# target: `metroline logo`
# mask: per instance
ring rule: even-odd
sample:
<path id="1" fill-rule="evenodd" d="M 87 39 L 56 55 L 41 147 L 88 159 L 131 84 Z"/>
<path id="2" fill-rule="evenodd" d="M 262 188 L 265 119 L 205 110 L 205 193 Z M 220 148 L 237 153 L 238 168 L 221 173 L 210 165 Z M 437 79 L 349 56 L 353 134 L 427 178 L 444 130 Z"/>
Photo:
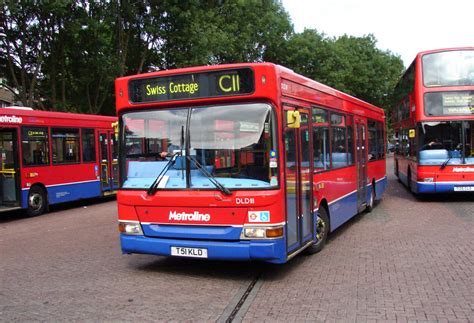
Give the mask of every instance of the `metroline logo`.
<path id="1" fill-rule="evenodd" d="M 453 170 L 453 172 L 474 172 L 474 168 L 470 167 L 454 167 Z"/>
<path id="2" fill-rule="evenodd" d="M 5 123 L 17 124 L 21 124 L 22 122 L 22 117 L 18 117 L 14 115 L 12 116 L 2 115 L 4 116 L 0 116 L 0 122 Z"/>
<path id="3" fill-rule="evenodd" d="M 181 212 L 179 213 L 175 211 L 170 211 L 169 216 L 169 220 L 184 221 L 202 221 L 209 222 L 211 218 L 210 214 L 204 214 L 197 212 L 199 211 L 194 211 L 193 213 L 189 213 Z"/>

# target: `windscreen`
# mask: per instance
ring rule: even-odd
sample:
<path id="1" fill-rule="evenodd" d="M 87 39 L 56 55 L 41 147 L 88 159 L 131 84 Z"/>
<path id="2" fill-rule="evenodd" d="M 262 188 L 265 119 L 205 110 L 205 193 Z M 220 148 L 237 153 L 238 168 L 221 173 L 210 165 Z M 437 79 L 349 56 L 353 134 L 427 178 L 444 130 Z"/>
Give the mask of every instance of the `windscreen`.
<path id="1" fill-rule="evenodd" d="M 211 176 L 226 188 L 235 189 L 278 187 L 278 168 L 275 131 L 276 123 L 270 105 L 257 103 L 220 106 L 151 110 L 125 113 L 122 117 L 122 166 L 122 189 L 148 189 L 169 162 L 171 166 L 160 181 L 158 188 L 165 189 L 216 189 L 209 177 Z M 189 173 L 190 183 L 187 183 L 186 178 Z"/>
<path id="2" fill-rule="evenodd" d="M 423 77 L 425 87 L 448 86 L 465 86 L 474 85 L 474 50 L 465 50 L 463 51 L 449 51 L 438 53 L 424 55 L 422 59 L 423 63 Z"/>
<path id="3" fill-rule="evenodd" d="M 428 122 L 420 123 L 418 128 L 419 138 L 419 161 L 421 165 L 441 165 L 445 163 L 447 165 L 474 164 L 474 152 L 472 148 L 474 141 L 474 134 L 473 129 L 474 125 L 474 121 L 447 121 L 443 122 Z"/>

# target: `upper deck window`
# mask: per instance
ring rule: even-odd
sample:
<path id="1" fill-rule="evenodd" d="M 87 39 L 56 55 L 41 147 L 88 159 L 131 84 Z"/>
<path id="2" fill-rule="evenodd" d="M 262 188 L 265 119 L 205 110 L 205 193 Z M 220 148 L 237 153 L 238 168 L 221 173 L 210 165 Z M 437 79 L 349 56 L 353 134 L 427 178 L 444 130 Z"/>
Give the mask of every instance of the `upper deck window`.
<path id="1" fill-rule="evenodd" d="M 474 50 L 465 50 L 463 51 L 450 51 L 424 55 L 422 59 L 423 63 L 423 79 L 425 87 L 456 86 L 467 86 L 474 85 Z"/>

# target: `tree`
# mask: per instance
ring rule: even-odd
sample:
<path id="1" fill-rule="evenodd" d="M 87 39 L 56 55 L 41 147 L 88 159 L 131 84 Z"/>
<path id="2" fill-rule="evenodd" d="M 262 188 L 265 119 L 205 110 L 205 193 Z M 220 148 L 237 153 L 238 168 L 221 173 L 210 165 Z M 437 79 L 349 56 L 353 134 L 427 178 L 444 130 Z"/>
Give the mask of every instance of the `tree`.
<path id="1" fill-rule="evenodd" d="M 269 0 L 219 0 L 197 1 L 151 0 L 132 2 L 119 0 L 103 1 L 74 0 L 37 2 L 24 0 L 19 2 L 8 0 L 2 4 L 0 28 L 2 45 L 0 51 L 8 69 L 9 80 L 20 92 L 20 98 L 25 105 L 52 110 L 108 114 L 114 114 L 114 79 L 119 76 L 157 69 L 224 63 L 261 61 L 275 54 L 292 31 L 288 16 L 279 1 Z"/>
<path id="2" fill-rule="evenodd" d="M 313 29 L 295 34 L 287 13 L 279 0 L 190 0 L 186 1 L 164 0 L 127 1 L 120 0 L 100 1 L 78 0 L 48 1 L 4 0 L 0 14 L 0 65 L 10 84 L 19 90 L 19 99 L 26 105 L 41 109 L 107 114 L 114 114 L 114 81 L 116 77 L 155 70 L 200 65 L 229 63 L 270 61 L 284 65 L 304 75 L 322 82 L 372 103 L 386 108 L 390 105 L 392 89 L 403 68 L 400 58 L 390 52 L 377 49 L 374 36 L 329 38 Z"/>
<path id="3" fill-rule="evenodd" d="M 44 61 L 44 55 L 48 40 L 45 30 L 41 27 L 45 14 L 44 10 L 32 2 L 26 1 L 12 1 L 8 0 L 1 3 L 2 9 L 0 15 L 0 32 L 2 45 L 0 50 L 1 55 L 6 58 L 8 73 L 4 72 L 10 83 L 19 91 L 18 98 L 24 105 L 31 106 L 38 103 L 41 105 L 41 97 L 37 87 L 39 78 L 42 76 L 42 68 Z"/>
<path id="4" fill-rule="evenodd" d="M 165 42 L 163 48 L 165 68 L 169 68 L 198 65 L 261 61 L 271 56 L 270 52 L 279 46 L 292 31 L 288 16 L 280 2 L 267 0 L 211 1 L 196 1 L 168 2 L 165 12 L 167 12 L 164 31 Z"/>
<path id="5" fill-rule="evenodd" d="M 297 73 L 301 74 L 313 79 L 322 81 L 324 79 L 323 69 L 330 57 L 329 46 L 330 44 L 323 34 L 318 33 L 315 29 L 306 29 L 301 33 L 293 34 L 284 45 L 284 50 L 282 50 L 280 56 L 275 58 L 275 63 L 277 63 L 292 69 Z"/>
<path id="6" fill-rule="evenodd" d="M 345 35 L 331 41 L 331 54 L 332 58 L 324 67 L 323 71 L 326 83 L 340 90 L 385 109 L 390 108 L 393 94 L 394 87 L 404 70 L 403 62 L 399 56 L 387 51 L 380 50 L 376 46 L 376 38 L 372 35 L 357 37 Z"/>
<path id="7" fill-rule="evenodd" d="M 404 71 L 403 63 L 399 56 L 387 51 L 380 50 L 376 46 L 376 38 L 372 35 L 357 37 L 344 35 L 338 38 L 329 38 L 313 29 L 307 29 L 303 32 L 295 34 L 287 41 L 284 52 L 287 54 L 281 56 L 279 62 L 297 72 L 380 107 L 387 109 L 392 105 L 394 86 Z"/>

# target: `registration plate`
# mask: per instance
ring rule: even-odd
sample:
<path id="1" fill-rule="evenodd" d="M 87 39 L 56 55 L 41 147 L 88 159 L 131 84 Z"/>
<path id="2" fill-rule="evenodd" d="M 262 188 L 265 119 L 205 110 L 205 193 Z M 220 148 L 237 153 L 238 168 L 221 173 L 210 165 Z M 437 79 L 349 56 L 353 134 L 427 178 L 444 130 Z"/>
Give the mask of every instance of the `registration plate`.
<path id="1" fill-rule="evenodd" d="M 463 192 L 474 192 L 474 186 L 456 186 L 458 187 L 454 187 L 454 191 Z"/>
<path id="2" fill-rule="evenodd" d="M 189 257 L 204 258 L 208 258 L 208 256 L 207 249 L 201 248 L 180 247 L 171 246 L 171 255 L 174 256 Z"/>

